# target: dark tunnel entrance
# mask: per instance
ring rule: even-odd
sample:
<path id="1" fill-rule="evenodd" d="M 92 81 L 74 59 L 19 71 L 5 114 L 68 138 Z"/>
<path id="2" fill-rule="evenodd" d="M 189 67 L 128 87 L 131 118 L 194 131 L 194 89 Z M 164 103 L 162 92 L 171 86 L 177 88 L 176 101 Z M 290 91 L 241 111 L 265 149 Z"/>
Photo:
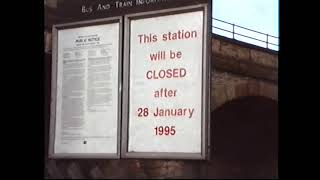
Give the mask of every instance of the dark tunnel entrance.
<path id="1" fill-rule="evenodd" d="M 207 170 L 207 177 L 214 178 L 278 178 L 278 106 L 277 101 L 263 97 L 246 97 L 234 100 L 227 103 L 212 112 L 211 130 L 212 134 L 211 139 L 211 143 L 214 147 L 211 151 L 211 162 Z"/>

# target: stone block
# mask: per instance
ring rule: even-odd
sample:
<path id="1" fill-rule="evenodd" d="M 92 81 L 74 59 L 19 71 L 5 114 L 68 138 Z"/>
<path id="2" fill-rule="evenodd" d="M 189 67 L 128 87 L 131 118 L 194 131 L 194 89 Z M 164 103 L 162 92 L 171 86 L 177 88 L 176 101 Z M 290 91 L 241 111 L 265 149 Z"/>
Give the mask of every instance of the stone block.
<path id="1" fill-rule="evenodd" d="M 260 91 L 260 85 L 258 81 L 254 79 L 252 79 L 248 81 L 248 93 L 249 95 L 258 96 Z"/>
<path id="2" fill-rule="evenodd" d="M 173 177 L 182 176 L 183 174 L 183 169 L 182 167 L 170 166 L 172 167 L 168 167 L 168 170 L 167 177 Z"/>
<path id="3" fill-rule="evenodd" d="M 143 164 L 143 167 L 149 169 L 162 167 L 166 166 L 167 162 L 164 160 L 144 160 L 142 164 Z"/>
<path id="4" fill-rule="evenodd" d="M 212 54 L 216 53 L 220 53 L 220 40 L 213 38 L 212 39 L 212 53 L 211 51 Z"/>
<path id="5" fill-rule="evenodd" d="M 246 62 L 240 62 L 239 71 L 239 73 L 245 76 L 249 76 L 253 77 L 266 79 L 274 81 L 277 81 L 277 69 L 272 67 L 254 63 Z"/>
<path id="6" fill-rule="evenodd" d="M 213 88 L 213 93 L 212 91 L 213 96 L 213 100 L 214 104 L 213 104 L 215 108 L 218 107 L 223 104 L 227 101 L 227 98 L 225 90 L 225 86 L 223 85 L 217 85 L 217 86 Z"/>
<path id="7" fill-rule="evenodd" d="M 101 179 L 105 178 L 105 176 L 101 170 L 96 166 L 90 170 L 90 176 L 95 179 Z"/>
<path id="8" fill-rule="evenodd" d="M 165 167 L 158 167 L 160 168 L 150 169 L 146 169 L 145 172 L 147 176 L 152 178 L 159 177 L 165 177 L 168 173 L 168 169 Z"/>
<path id="9" fill-rule="evenodd" d="M 268 97 L 272 99 L 277 100 L 278 98 L 278 90 L 276 85 L 271 83 L 264 82 L 260 82 L 260 96 Z"/>
<path id="10" fill-rule="evenodd" d="M 238 98 L 243 97 L 248 95 L 248 88 L 247 83 L 240 83 L 239 85 L 238 83 L 235 87 L 235 97 Z"/>
<path id="11" fill-rule="evenodd" d="M 54 161 L 56 160 L 49 160 L 46 166 L 47 171 L 48 175 L 52 178 L 63 179 L 64 177 L 62 173 L 57 166 L 56 162 Z"/>
<path id="12" fill-rule="evenodd" d="M 239 70 L 239 61 L 235 59 L 228 57 L 224 56 L 226 57 L 220 56 L 214 56 L 213 59 L 213 63 L 212 63 L 214 68 L 217 69 L 215 68 L 219 69 L 233 72 L 238 72 Z"/>
<path id="13" fill-rule="evenodd" d="M 230 101 L 234 99 L 235 97 L 235 85 L 231 83 L 227 85 L 226 86 L 225 88 L 228 101 Z"/>
<path id="14" fill-rule="evenodd" d="M 249 60 L 250 58 L 250 50 L 248 48 L 242 47 L 238 45 L 227 42 L 220 41 L 222 42 L 220 43 L 221 49 L 221 54 L 222 54 L 229 57 L 236 59 L 242 59 Z"/>
<path id="15" fill-rule="evenodd" d="M 240 62 L 239 67 L 239 73 L 244 74 L 248 74 L 250 71 L 250 65 L 247 63 Z"/>
<path id="16" fill-rule="evenodd" d="M 255 62 L 255 63 L 270 67 L 277 68 L 278 68 L 278 59 L 277 55 L 272 54 L 268 53 L 253 49 L 251 49 L 250 52 L 250 57 L 251 61 Z"/>
<path id="17" fill-rule="evenodd" d="M 74 162 L 73 162 L 68 166 L 67 171 L 67 172 L 70 178 L 75 179 L 85 178 L 79 166 L 79 165 Z"/>

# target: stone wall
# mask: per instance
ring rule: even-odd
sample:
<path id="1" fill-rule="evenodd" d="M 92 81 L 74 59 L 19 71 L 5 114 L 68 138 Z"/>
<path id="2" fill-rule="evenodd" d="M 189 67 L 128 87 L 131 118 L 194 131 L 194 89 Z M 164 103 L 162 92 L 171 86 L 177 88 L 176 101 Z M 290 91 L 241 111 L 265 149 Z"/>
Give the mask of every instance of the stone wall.
<path id="1" fill-rule="evenodd" d="M 271 50 L 265 49 L 259 47 L 223 37 L 216 35 L 213 36 L 212 43 L 213 60 L 212 64 L 214 69 L 219 69 L 223 71 L 231 72 L 236 74 L 240 74 L 243 76 L 247 76 L 260 79 L 261 80 L 273 81 L 275 84 L 278 80 L 278 57 L 277 53 Z"/>
<path id="2" fill-rule="evenodd" d="M 267 97 L 274 100 L 278 100 L 278 56 L 276 52 L 269 51 L 258 47 L 226 38 L 217 35 L 216 34 L 212 40 L 212 68 L 211 77 L 212 81 L 211 96 L 211 111 L 227 102 L 240 97 L 249 96 L 260 96 Z"/>

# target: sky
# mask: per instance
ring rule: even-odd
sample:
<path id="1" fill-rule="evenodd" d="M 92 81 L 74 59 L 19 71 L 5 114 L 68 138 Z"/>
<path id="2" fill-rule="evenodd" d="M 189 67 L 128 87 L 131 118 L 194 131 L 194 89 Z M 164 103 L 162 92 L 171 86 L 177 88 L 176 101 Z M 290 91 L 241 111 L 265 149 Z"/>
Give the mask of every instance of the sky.
<path id="1" fill-rule="evenodd" d="M 212 5 L 212 13 L 214 18 L 238 25 L 243 27 L 257 31 L 274 36 L 279 37 L 279 0 L 213 0 Z M 266 41 L 266 35 L 262 35 L 258 33 L 251 32 L 240 28 L 235 27 L 235 32 Z M 259 46 L 266 47 L 266 43 L 261 42 L 236 35 L 235 34 L 235 39 L 236 39 L 257 45 Z M 213 19 L 212 25 L 221 28 L 232 31 L 232 25 L 222 23 Z M 232 37 L 232 33 L 224 32 L 215 28 L 212 29 L 214 33 L 233 38 Z M 278 39 L 270 37 L 268 39 L 270 43 L 279 44 Z M 269 49 L 278 50 L 278 46 L 269 45 Z"/>

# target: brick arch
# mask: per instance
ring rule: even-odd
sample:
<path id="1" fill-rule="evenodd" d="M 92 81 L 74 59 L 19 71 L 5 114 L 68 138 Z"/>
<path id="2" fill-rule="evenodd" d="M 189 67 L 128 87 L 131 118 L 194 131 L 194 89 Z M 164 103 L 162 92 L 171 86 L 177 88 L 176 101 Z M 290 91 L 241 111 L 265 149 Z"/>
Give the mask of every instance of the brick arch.
<path id="1" fill-rule="evenodd" d="M 220 73 L 213 79 L 212 87 L 211 92 L 211 112 L 227 102 L 243 97 L 250 96 L 260 96 L 269 98 L 278 101 L 277 88 L 276 84 L 260 80 L 248 78 L 231 77 L 233 76 Z"/>

